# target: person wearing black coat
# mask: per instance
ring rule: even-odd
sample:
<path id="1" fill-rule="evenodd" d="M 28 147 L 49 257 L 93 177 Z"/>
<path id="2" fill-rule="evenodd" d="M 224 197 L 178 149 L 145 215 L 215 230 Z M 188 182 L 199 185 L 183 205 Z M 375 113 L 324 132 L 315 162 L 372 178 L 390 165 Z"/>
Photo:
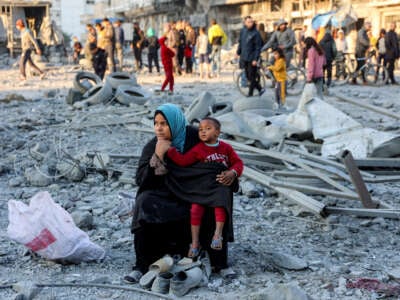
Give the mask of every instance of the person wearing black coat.
<path id="1" fill-rule="evenodd" d="M 136 262 L 133 272 L 124 279 L 132 284 L 139 279 L 132 274 L 143 274 L 147 272 L 149 265 L 166 254 L 186 256 L 191 239 L 190 228 L 190 203 L 187 199 L 195 189 L 202 189 L 202 176 L 214 177 L 218 174 L 216 178 L 223 190 L 227 186 L 238 187 L 237 179 L 221 180 L 220 176 L 225 176 L 222 170 L 203 163 L 203 167 L 196 166 L 183 168 L 171 164 L 165 154 L 171 144 L 184 154 L 199 142 L 198 129 L 187 124 L 183 113 L 180 108 L 175 105 L 167 103 L 158 107 L 155 113 L 154 127 L 156 136 L 145 145 L 139 162 L 136 177 L 136 182 L 139 187 L 136 198 L 132 222 L 131 231 L 134 235 L 134 246 L 136 257 Z M 228 252 L 227 243 L 233 240 L 233 227 L 228 225 L 223 234 L 223 250 L 214 250 L 209 247 L 215 230 L 214 208 L 207 208 L 204 217 L 200 234 L 200 243 L 210 256 L 210 261 L 215 273 L 228 268 Z M 211 194 L 221 195 L 217 185 L 214 190 L 210 190 Z M 232 195 L 229 204 L 234 199 Z M 230 221 L 233 215 L 230 213 Z"/>
<path id="2" fill-rule="evenodd" d="M 394 22 L 390 24 L 390 28 L 388 32 L 386 33 L 385 38 L 386 56 L 387 66 L 389 78 L 392 84 L 397 84 L 394 75 L 395 62 L 400 56 L 399 43 L 396 31 L 396 25 Z"/>
<path id="3" fill-rule="evenodd" d="M 335 58 L 337 53 L 336 49 L 336 45 L 334 40 L 330 32 L 330 31 L 327 30 L 325 34 L 321 40 L 319 44 L 323 48 L 326 60 L 326 63 L 324 67 L 324 84 L 326 83 L 327 86 L 330 87 L 332 79 L 332 64 Z M 327 77 L 325 81 L 325 72 Z"/>
<path id="4" fill-rule="evenodd" d="M 100 48 L 98 48 L 96 44 L 92 43 L 89 47 L 91 54 L 92 60 L 92 64 L 96 75 L 97 75 L 102 79 L 103 79 L 107 68 L 107 55 L 106 51 Z"/>
<path id="5" fill-rule="evenodd" d="M 249 92 L 248 97 L 252 97 L 255 89 L 259 91 L 260 97 L 265 91 L 260 84 L 260 79 L 257 73 L 257 64 L 259 59 L 262 46 L 262 39 L 254 21 L 250 16 L 245 18 L 245 27 L 241 30 L 240 35 L 239 43 L 237 51 L 237 55 L 240 56 L 240 61 L 242 65 L 245 70 L 247 78 L 249 82 Z"/>

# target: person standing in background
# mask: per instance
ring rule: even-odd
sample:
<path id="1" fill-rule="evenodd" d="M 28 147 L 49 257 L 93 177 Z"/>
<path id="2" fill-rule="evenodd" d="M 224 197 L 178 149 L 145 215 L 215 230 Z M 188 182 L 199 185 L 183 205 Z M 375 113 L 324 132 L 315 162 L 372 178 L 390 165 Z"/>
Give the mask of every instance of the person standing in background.
<path id="1" fill-rule="evenodd" d="M 324 75 L 323 66 L 325 65 L 326 61 L 323 49 L 316 41 L 313 37 L 307 37 L 304 42 L 305 44 L 305 48 L 307 52 L 307 71 L 306 75 L 307 83 L 314 83 L 316 87 L 318 96 L 322 99 L 323 97 L 323 79 Z"/>
<path id="2" fill-rule="evenodd" d="M 84 53 L 85 55 L 85 59 L 89 61 L 92 61 L 92 57 L 90 49 L 90 44 L 96 44 L 97 46 L 97 35 L 96 30 L 93 25 L 89 24 L 87 24 L 86 27 L 87 33 L 87 37 L 85 45 Z"/>
<path id="3" fill-rule="evenodd" d="M 266 91 L 261 87 L 259 80 L 257 63 L 259 59 L 262 45 L 261 37 L 259 33 L 256 28 L 256 25 L 254 21 L 251 16 L 247 16 L 244 22 L 245 26 L 241 31 L 237 53 L 246 72 L 246 76 L 249 82 L 249 90 L 248 97 L 252 97 L 255 89 L 259 90 L 259 97 Z"/>
<path id="4" fill-rule="evenodd" d="M 115 40 L 115 45 L 116 55 L 118 60 L 120 72 L 121 71 L 123 70 L 123 60 L 124 56 L 123 49 L 125 41 L 125 37 L 124 30 L 122 27 L 121 20 L 117 20 L 114 22 Z"/>
<path id="5" fill-rule="evenodd" d="M 142 57 L 142 48 L 144 40 L 145 39 L 143 31 L 141 30 L 138 22 L 134 22 L 133 34 L 131 47 L 133 51 L 135 59 L 136 67 L 136 71 L 137 71 L 141 70 L 143 66 Z"/>
<path id="6" fill-rule="evenodd" d="M 215 74 L 218 78 L 219 77 L 221 70 L 221 53 L 222 47 L 227 41 L 227 36 L 224 31 L 214 18 L 211 21 L 211 26 L 208 31 L 208 35 L 209 41 L 212 47 L 211 54 L 212 68 L 213 72 L 215 67 Z"/>
<path id="7" fill-rule="evenodd" d="M 324 36 L 319 43 L 320 45 L 324 51 L 326 62 L 324 66 L 324 84 L 326 84 L 328 88 L 329 87 L 331 86 L 332 76 L 332 64 L 335 58 L 337 53 L 336 46 L 335 42 L 331 34 L 329 29 L 325 29 L 325 34 Z M 325 72 L 326 74 L 326 81 L 325 78 Z"/>
<path id="8" fill-rule="evenodd" d="M 153 28 L 149 28 L 147 31 L 147 38 L 145 42 L 145 44 L 148 48 L 148 63 L 149 73 L 153 73 L 152 72 L 153 61 L 158 73 L 160 73 L 159 59 L 158 56 L 158 50 L 160 46 L 158 39 Z"/>
<path id="9" fill-rule="evenodd" d="M 176 29 L 178 34 L 178 41 L 177 56 L 179 69 L 182 70 L 185 56 L 186 40 L 185 30 L 184 30 L 182 21 L 178 21 L 176 25 Z"/>
<path id="10" fill-rule="evenodd" d="M 390 22 L 390 28 L 388 32 L 386 34 L 385 38 L 386 56 L 388 73 L 389 79 L 393 85 L 397 84 L 397 80 L 396 82 L 394 75 L 395 62 L 400 56 L 399 42 L 396 31 L 396 25 L 393 21 L 391 24 Z"/>
<path id="11" fill-rule="evenodd" d="M 348 51 L 347 42 L 344 35 L 344 31 L 341 29 L 337 31 L 337 38 L 335 39 L 335 43 L 337 52 L 336 59 L 336 72 L 335 77 L 339 79 L 340 74 L 342 74 L 344 70 L 341 69 L 344 67 L 345 58 L 345 54 L 349 52 Z"/>
<path id="12" fill-rule="evenodd" d="M 199 31 L 199 35 L 197 39 L 196 48 L 197 53 L 199 60 L 199 67 L 200 79 L 204 79 L 204 72 L 205 74 L 205 78 L 209 78 L 211 73 L 210 66 L 208 51 L 209 40 L 204 27 L 201 27 Z"/>
<path id="13" fill-rule="evenodd" d="M 378 50 L 378 53 L 377 64 L 380 65 L 386 66 L 387 65 L 386 54 L 386 47 L 385 42 L 386 30 L 381 28 L 378 40 L 376 46 Z M 376 73 L 376 77 L 375 79 L 377 82 L 379 75 L 379 67 Z M 382 72 L 382 79 L 385 80 L 385 74 L 386 73 Z"/>
<path id="14" fill-rule="evenodd" d="M 40 79 L 44 79 L 45 73 L 35 65 L 31 58 L 32 48 L 35 48 L 37 54 L 41 56 L 41 50 L 37 42 L 34 38 L 30 30 L 26 28 L 24 23 L 22 19 L 18 19 L 16 22 L 16 28 L 20 31 L 21 35 L 21 47 L 22 51 L 20 60 L 19 65 L 21 76 L 21 80 L 24 81 L 26 80 L 26 64 L 29 63 L 31 67 L 37 71 L 40 75 Z"/>
<path id="15" fill-rule="evenodd" d="M 104 28 L 104 50 L 106 51 L 107 55 L 107 59 L 108 71 L 111 72 L 116 72 L 114 55 L 115 49 L 115 44 L 116 44 L 114 28 L 108 18 L 104 18 L 102 24 Z"/>
<path id="16" fill-rule="evenodd" d="M 356 52 L 355 54 L 357 62 L 356 73 L 357 74 L 360 69 L 365 65 L 367 52 L 370 47 L 370 40 L 369 40 L 367 32 L 371 30 L 372 27 L 370 22 L 366 22 L 365 21 L 363 29 L 362 27 L 357 34 L 356 47 Z M 367 83 L 364 70 L 362 70 L 362 79 L 364 84 L 366 84 Z M 353 77 L 352 82 L 353 84 L 357 84 L 357 78 Z"/>
<path id="17" fill-rule="evenodd" d="M 104 49 L 104 35 L 105 33 L 104 28 L 101 23 L 96 23 L 95 27 L 96 29 L 97 41 L 96 39 L 97 45 L 97 47 L 101 49 Z"/>

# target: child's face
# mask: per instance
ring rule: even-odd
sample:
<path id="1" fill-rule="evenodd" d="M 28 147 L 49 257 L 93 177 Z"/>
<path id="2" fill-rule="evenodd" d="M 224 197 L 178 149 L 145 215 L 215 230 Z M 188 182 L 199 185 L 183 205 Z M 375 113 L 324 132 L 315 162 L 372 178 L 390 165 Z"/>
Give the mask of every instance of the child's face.
<path id="1" fill-rule="evenodd" d="M 275 59 L 276 60 L 280 58 L 279 54 L 276 50 L 273 54 Z"/>
<path id="2" fill-rule="evenodd" d="M 211 144 L 216 143 L 220 133 L 220 130 L 216 128 L 215 124 L 212 121 L 208 120 L 204 120 L 200 122 L 199 129 L 199 137 L 201 141 L 207 143 Z"/>

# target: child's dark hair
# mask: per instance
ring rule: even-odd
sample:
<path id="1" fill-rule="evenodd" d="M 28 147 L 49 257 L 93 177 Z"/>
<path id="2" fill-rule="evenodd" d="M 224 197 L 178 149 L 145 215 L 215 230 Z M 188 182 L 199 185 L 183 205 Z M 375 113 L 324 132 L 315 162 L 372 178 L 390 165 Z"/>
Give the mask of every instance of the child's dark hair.
<path id="1" fill-rule="evenodd" d="M 311 37 L 307 37 L 304 41 L 306 47 L 305 47 L 307 51 L 312 47 L 314 47 L 319 55 L 323 55 L 324 53 L 324 51 L 322 47 L 317 43 L 315 39 Z"/>
<path id="2" fill-rule="evenodd" d="M 280 58 L 281 58 L 285 59 L 285 55 L 283 49 L 279 48 L 275 48 L 273 51 L 273 52 L 277 52 Z"/>
<path id="3" fill-rule="evenodd" d="M 210 117 L 206 117 L 201 120 L 202 121 L 208 121 L 212 122 L 217 130 L 220 130 L 221 128 L 221 124 L 217 119 Z"/>

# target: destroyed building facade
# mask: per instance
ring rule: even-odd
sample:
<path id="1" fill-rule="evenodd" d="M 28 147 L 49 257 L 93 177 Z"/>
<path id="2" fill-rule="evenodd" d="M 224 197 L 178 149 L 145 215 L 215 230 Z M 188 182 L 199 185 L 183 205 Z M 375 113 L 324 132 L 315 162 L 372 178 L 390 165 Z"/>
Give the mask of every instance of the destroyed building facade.
<path id="1" fill-rule="evenodd" d="M 311 20 L 317 13 L 323 13 L 342 6 L 351 4 L 358 17 L 356 28 L 360 28 L 366 18 L 372 22 L 374 34 L 378 34 L 380 28 L 386 28 L 389 22 L 400 22 L 400 0 L 387 1 L 383 0 L 354 0 L 350 1 L 338 0 L 297 0 L 293 1 L 281 0 L 217 0 L 213 1 L 207 0 L 196 1 L 192 0 L 111 0 L 109 1 L 101 1 L 95 4 L 94 15 L 83 15 L 82 19 L 86 21 L 94 17 L 106 16 L 111 17 L 119 17 L 129 22 L 138 21 L 142 28 L 154 27 L 157 32 L 161 33 L 163 23 L 172 20 L 186 19 L 191 21 L 192 25 L 196 27 L 207 26 L 211 18 L 216 18 L 226 31 L 231 41 L 237 39 L 238 33 L 242 27 L 243 17 L 250 15 L 259 22 L 265 23 L 267 31 L 272 31 L 274 22 L 281 18 L 289 20 L 294 29 L 311 24 Z"/>

